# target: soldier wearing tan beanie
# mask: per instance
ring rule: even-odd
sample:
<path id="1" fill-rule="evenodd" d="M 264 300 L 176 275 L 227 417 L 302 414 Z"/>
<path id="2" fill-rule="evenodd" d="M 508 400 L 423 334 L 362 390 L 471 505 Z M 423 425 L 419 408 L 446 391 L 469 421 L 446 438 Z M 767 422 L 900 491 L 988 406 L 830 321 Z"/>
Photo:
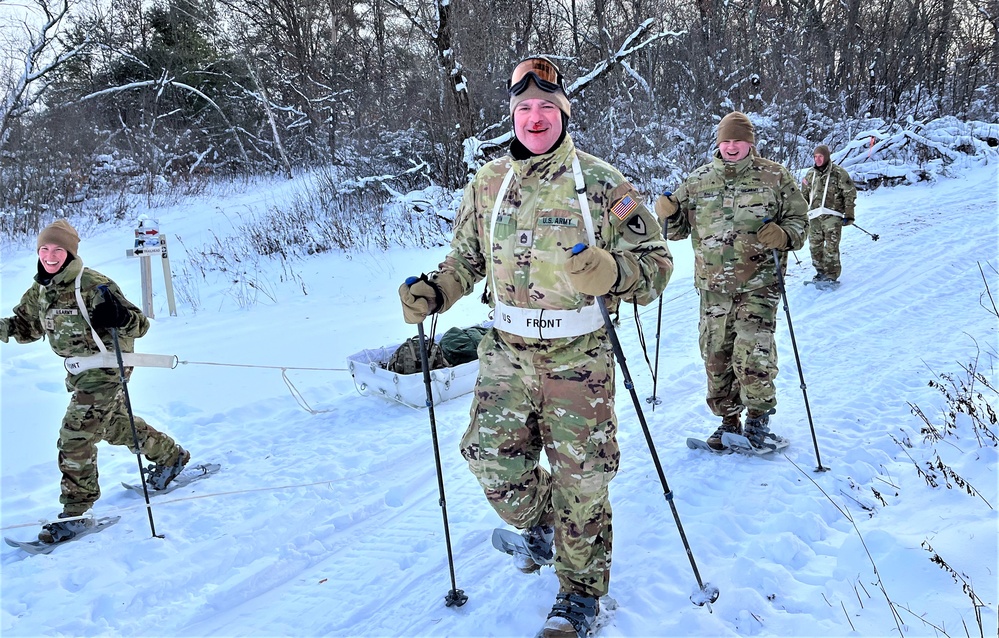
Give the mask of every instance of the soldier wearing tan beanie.
<path id="1" fill-rule="evenodd" d="M 774 333 L 780 289 L 778 270 L 786 267 L 786 251 L 799 249 L 806 240 L 807 206 L 792 174 L 784 167 L 757 154 L 754 126 L 745 113 L 734 111 L 724 116 L 717 126 L 715 151 L 711 162 L 694 170 L 671 194 L 661 196 L 656 207 L 660 217 L 665 216 L 666 237 L 671 240 L 690 239 L 695 254 L 694 283 L 700 298 L 699 342 L 707 380 L 706 402 L 712 413 L 722 421 L 706 439 L 688 444 L 720 451 L 751 448 L 761 454 L 786 447 L 787 441 L 770 431 L 770 418 L 777 406 L 775 379 L 778 371 Z"/>
<path id="2" fill-rule="evenodd" d="M 66 220 L 60 219 L 42 229 L 37 238 L 38 270 L 33 282 L 9 317 L 0 317 L 0 343 L 28 343 L 45 339 L 56 355 L 65 359 L 87 358 L 114 350 L 125 356 L 134 352 L 134 340 L 146 334 L 151 324 L 139 308 L 126 299 L 118 285 L 106 276 L 84 265 L 78 254 L 80 235 Z M 96 503 L 101 494 L 97 461 L 97 444 L 102 441 L 141 453 L 151 464 L 144 481 L 151 491 L 162 489 L 179 474 L 190 459 L 190 453 L 168 435 L 157 430 L 126 406 L 124 383 L 117 368 L 99 366 L 67 371 L 66 389 L 73 394 L 59 429 L 57 465 L 62 475 L 59 500 L 63 507 L 58 520 L 45 524 L 38 535 L 39 541 L 50 544 L 69 540 L 93 527 L 94 518 L 79 518 Z"/>
<path id="3" fill-rule="evenodd" d="M 829 145 L 819 144 L 813 151 L 814 166 L 808 170 L 802 181 L 802 189 L 808 203 L 809 228 L 808 235 L 812 264 L 816 271 L 813 281 L 815 286 L 822 290 L 834 289 L 838 285 L 842 270 L 840 244 L 844 227 L 854 223 L 855 215 L 856 187 L 847 170 L 832 161 Z"/>

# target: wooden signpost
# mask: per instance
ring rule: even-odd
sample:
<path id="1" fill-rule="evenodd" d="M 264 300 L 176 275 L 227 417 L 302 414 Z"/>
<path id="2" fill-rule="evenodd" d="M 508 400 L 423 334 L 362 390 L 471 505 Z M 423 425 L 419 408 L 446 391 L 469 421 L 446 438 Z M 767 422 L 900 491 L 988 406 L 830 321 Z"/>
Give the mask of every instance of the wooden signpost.
<path id="1" fill-rule="evenodd" d="M 139 218 L 138 226 L 135 230 L 135 236 L 134 247 L 126 250 L 126 256 L 130 258 L 139 258 L 141 271 L 142 311 L 149 319 L 154 317 L 152 285 L 152 278 L 151 257 L 158 255 L 161 260 L 170 316 L 177 316 L 172 280 L 172 274 L 169 261 L 166 236 L 160 233 L 158 222 L 144 215 Z"/>

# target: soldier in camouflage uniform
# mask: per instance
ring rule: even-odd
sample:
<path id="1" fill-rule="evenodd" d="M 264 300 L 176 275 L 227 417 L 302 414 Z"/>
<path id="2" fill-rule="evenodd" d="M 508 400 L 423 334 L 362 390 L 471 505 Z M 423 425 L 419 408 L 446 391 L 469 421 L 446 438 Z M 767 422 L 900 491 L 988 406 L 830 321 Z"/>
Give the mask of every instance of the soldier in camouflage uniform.
<path id="1" fill-rule="evenodd" d="M 0 319 L 0 341 L 7 343 L 11 337 L 21 344 L 47 338 L 54 353 L 64 358 L 93 355 L 101 351 L 96 339 L 101 340 L 105 350 L 114 348 L 110 328 L 118 329 L 121 352 L 132 353 L 134 340 L 147 332 L 151 324 L 138 308 L 125 299 L 117 285 L 105 276 L 84 266 L 78 255 L 79 235 L 65 220 L 57 220 L 39 233 L 37 243 L 39 259 L 35 283 L 25 292 L 11 317 Z M 72 396 L 61 426 L 58 442 L 58 465 L 62 475 L 60 501 L 63 505 L 62 520 L 44 526 L 38 539 L 50 543 L 71 538 L 92 523 L 87 519 L 79 519 L 100 497 L 96 444 L 102 440 L 114 445 L 126 445 L 136 453 L 118 367 L 113 369 L 97 368 L 67 374 L 66 387 Z M 154 465 L 147 480 L 162 488 L 177 475 L 190 458 L 190 454 L 168 436 L 156 430 L 136 416 L 134 422 L 141 451 Z M 110 294 L 107 298 L 97 289 L 105 285 Z"/>
<path id="2" fill-rule="evenodd" d="M 803 180 L 802 190 L 807 197 L 809 212 L 809 243 L 812 263 L 817 273 L 813 279 L 820 287 L 825 282 L 837 282 L 842 270 L 839 247 L 843 227 L 854 223 L 855 211 L 856 187 L 849 174 L 845 169 L 831 161 L 829 146 L 819 144 L 814 151 L 814 166 L 808 170 Z"/>
<path id="3" fill-rule="evenodd" d="M 482 167 L 464 191 L 449 254 L 434 273 L 410 279 L 399 288 L 407 323 L 419 323 L 430 313 L 443 312 L 485 278 L 487 283 L 485 298 L 494 309 L 494 326 L 478 346 L 480 369 L 470 413 L 471 421 L 459 448 L 493 508 L 505 522 L 522 530 L 534 557 L 517 565 L 524 571 L 534 571 L 552 559 L 554 537 L 554 565 L 561 589 L 542 635 L 551 638 L 584 636 L 598 609 L 598 599 L 608 592 L 612 536 L 608 485 L 620 466 L 614 403 L 614 361 L 608 335 L 594 297 L 603 295 L 612 311 L 623 299 L 645 305 L 658 298 L 672 271 L 672 262 L 657 219 L 643 203 L 641 196 L 619 171 L 600 159 L 577 150 L 565 129 L 571 113 L 560 71 L 546 58 L 527 58 L 516 67 L 508 87 L 515 134 L 509 154 Z M 544 452 L 552 470 L 539 463 Z M 580 243 L 587 247 L 576 255 L 572 249 Z"/>
<path id="4" fill-rule="evenodd" d="M 775 439 L 769 431 L 769 414 L 775 411 L 776 401 L 774 381 L 778 371 L 774 336 L 779 288 L 774 252 L 799 249 L 805 240 L 807 219 L 805 202 L 790 172 L 779 164 L 762 158 L 756 153 L 754 127 L 746 115 L 735 111 L 722 118 L 717 131 L 717 148 L 712 162 L 693 171 L 673 194 L 658 197 L 655 208 L 658 216 L 664 220 L 669 240 L 692 239 L 695 262 L 695 286 L 700 296 L 699 344 L 707 375 L 707 403 L 713 414 L 722 418 L 722 423 L 706 441 L 712 448 L 723 449 L 722 436 L 726 431 L 745 435 L 754 445 L 772 447 Z M 743 433 L 740 413 L 747 408 L 746 429 Z M 786 268 L 786 259 L 781 258 L 781 269 Z"/>

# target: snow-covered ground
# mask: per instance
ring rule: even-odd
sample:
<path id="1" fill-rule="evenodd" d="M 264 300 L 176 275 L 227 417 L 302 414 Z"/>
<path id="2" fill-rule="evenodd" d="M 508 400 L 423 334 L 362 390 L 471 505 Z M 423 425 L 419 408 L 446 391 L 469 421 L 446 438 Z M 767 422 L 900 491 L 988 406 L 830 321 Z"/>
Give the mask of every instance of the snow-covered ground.
<path id="1" fill-rule="evenodd" d="M 684 447 L 685 437 L 708 435 L 716 424 L 704 405 L 704 375 L 697 349 L 697 304 L 689 242 L 670 243 L 677 269 L 665 292 L 657 394 L 663 403 L 651 410 L 652 381 L 630 307 L 622 313 L 619 335 L 698 571 L 722 593 L 711 607 L 690 604 L 698 587 L 624 383 L 617 393 L 623 468 L 611 486 L 615 531 L 611 594 L 618 607 L 600 636 L 996 636 L 997 627 L 997 448 L 965 414 L 942 440 L 926 440 L 912 405 L 942 429 L 949 402 L 929 381 L 966 381 L 971 363 L 995 386 L 999 342 L 992 298 L 999 297 L 997 163 L 964 164 L 951 179 L 859 194 L 856 218 L 879 242 L 853 227 L 844 231 L 842 288 L 832 293 L 801 285 L 813 275 L 806 249 L 790 264 L 787 295 L 821 462 L 830 471 L 816 472 L 816 452 L 784 312 L 777 333 L 782 366 L 774 429 L 794 443 L 775 459 L 711 455 Z M 182 302 L 175 318 L 168 315 L 159 267 L 154 267 L 156 319 L 138 350 L 179 356 L 177 369 L 138 369 L 128 386 L 135 411 L 194 452 L 194 462 L 218 462 L 220 474 L 153 500 L 156 529 L 164 538 L 152 538 L 143 501 L 118 485 L 138 478 L 135 459 L 126 449 L 100 446 L 102 496 L 94 513 L 123 517 L 110 529 L 36 558 L 3 546 L 0 632 L 5 636 L 532 636 L 542 623 L 558 590 L 554 574 L 524 575 L 488 543 L 491 530 L 499 524 L 456 449 L 467 422 L 469 394 L 435 407 L 457 586 L 469 597 L 462 608 L 443 605 L 451 585 L 428 413 L 357 392 L 346 368 L 348 354 L 400 342 L 416 332 L 402 320 L 396 288 L 405 277 L 433 268 L 447 250 L 442 248 L 321 256 L 291 263 L 291 283 L 284 268 L 255 259 L 268 292 L 249 305 L 229 281 L 185 283 L 201 302 L 198 313 Z M 59 512 L 55 441 L 66 402 L 62 363 L 44 343 L 1 345 L 2 534 L 26 540 Z M 148 211 L 172 240 L 174 271 L 183 267 L 187 249 L 223 236 L 232 221 L 280 201 L 292 186 L 275 183 L 194 198 Z M 85 263 L 114 278 L 137 304 L 140 286 L 138 262 L 124 258 L 132 226 L 87 228 L 80 252 Z M 33 247 L 5 245 L 0 268 L 0 312 L 7 317 L 36 270 Z M 442 317 L 437 330 L 482 322 L 487 310 L 471 295 Z M 654 358 L 657 306 L 639 309 L 649 357 Z M 977 381 L 978 406 L 999 406 L 996 393 Z M 314 414 L 303 409 L 282 378 L 281 367 Z"/>

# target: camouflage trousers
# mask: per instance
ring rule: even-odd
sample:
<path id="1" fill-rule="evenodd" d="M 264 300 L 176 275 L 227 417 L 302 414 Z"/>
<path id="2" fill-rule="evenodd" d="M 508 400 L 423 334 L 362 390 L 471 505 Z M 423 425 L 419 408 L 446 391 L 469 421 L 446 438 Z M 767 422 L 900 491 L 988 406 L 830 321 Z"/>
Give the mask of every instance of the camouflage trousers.
<path id="1" fill-rule="evenodd" d="M 699 345 L 707 376 L 707 404 L 714 415 L 721 416 L 740 414 L 744 407 L 753 410 L 765 411 L 777 406 L 774 381 L 778 373 L 776 348 L 774 336 L 779 289 L 777 285 L 733 295 L 700 290 Z"/>
<path id="2" fill-rule="evenodd" d="M 97 443 L 103 441 L 116 445 L 127 446 L 133 453 L 137 453 L 121 386 L 116 383 L 83 391 L 78 389 L 74 391 L 61 425 L 58 443 L 58 465 L 62 475 L 60 500 L 67 514 L 78 515 L 90 508 L 99 498 L 101 493 L 98 482 Z M 180 449 L 173 439 L 149 426 L 142 418 L 134 417 L 134 423 L 141 451 L 151 463 L 169 464 L 175 461 Z"/>
<path id="3" fill-rule="evenodd" d="M 604 331 L 575 338 L 525 343 L 505 341 L 494 329 L 485 335 L 478 349 L 480 367 L 467 430 L 460 444 L 461 452 L 484 491 L 489 503 L 505 522 L 520 529 L 542 524 L 555 527 L 555 570 L 562 591 L 598 597 L 608 593 L 611 558 L 612 532 L 608 485 L 618 470 L 620 457 L 614 408 L 614 359 Z M 540 465 L 543 450 L 550 470 Z"/>
<path id="4" fill-rule="evenodd" d="M 835 215 L 822 215 L 809 221 L 808 236 L 812 263 L 817 273 L 830 279 L 837 280 L 841 274 L 842 269 L 839 249 L 843 227 L 841 218 Z"/>

